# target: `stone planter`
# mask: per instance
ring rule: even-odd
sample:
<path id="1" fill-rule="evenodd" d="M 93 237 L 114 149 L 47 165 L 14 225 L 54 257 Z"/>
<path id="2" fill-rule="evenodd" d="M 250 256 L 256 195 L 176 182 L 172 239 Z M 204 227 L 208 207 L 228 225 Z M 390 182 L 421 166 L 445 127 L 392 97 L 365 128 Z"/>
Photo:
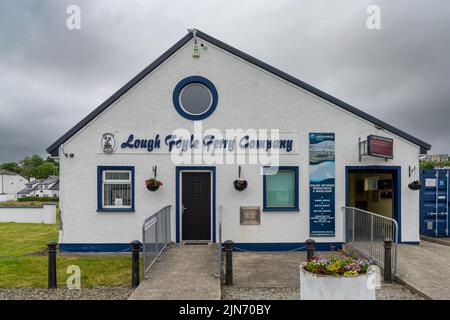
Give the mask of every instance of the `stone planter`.
<path id="1" fill-rule="evenodd" d="M 374 282 L 375 273 L 374 269 L 370 267 L 366 274 L 359 275 L 354 277 L 319 275 L 304 270 L 305 262 L 300 267 L 300 300 L 375 300 L 375 287 Z"/>

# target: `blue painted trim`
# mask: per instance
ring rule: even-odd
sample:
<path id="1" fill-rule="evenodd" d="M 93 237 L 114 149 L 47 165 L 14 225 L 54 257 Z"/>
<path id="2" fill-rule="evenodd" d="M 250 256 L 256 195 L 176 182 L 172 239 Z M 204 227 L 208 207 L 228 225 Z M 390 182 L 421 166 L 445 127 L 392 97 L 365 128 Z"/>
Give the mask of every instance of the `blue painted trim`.
<path id="1" fill-rule="evenodd" d="M 306 251 L 306 243 L 234 243 L 234 251 Z M 319 242 L 316 242 L 316 251 L 324 251 L 341 250 L 343 243 L 337 242 L 327 242 L 323 243 Z"/>
<path id="2" fill-rule="evenodd" d="M 181 242 L 180 235 L 180 191 L 181 191 L 180 184 L 180 175 L 182 171 L 210 171 L 212 175 L 212 240 L 215 244 L 216 240 L 216 167 L 212 166 L 177 166 L 175 175 L 176 185 L 176 212 L 175 216 L 176 220 L 176 242 L 179 243 Z"/>
<path id="3" fill-rule="evenodd" d="M 263 169 L 263 211 L 269 211 L 267 212 L 274 211 L 299 211 L 299 167 L 297 166 L 281 166 L 275 167 L 265 166 Z M 267 207 L 266 190 L 266 176 L 265 171 L 269 169 L 273 169 L 277 167 L 279 171 L 294 171 L 295 173 L 295 206 L 293 207 Z"/>
<path id="4" fill-rule="evenodd" d="M 135 166 L 97 166 L 97 212 L 135 212 Z M 107 170 L 126 170 L 131 171 L 131 208 L 103 208 L 102 196 L 102 173 Z"/>
<path id="5" fill-rule="evenodd" d="M 401 217 L 401 166 L 346 166 L 345 181 L 346 188 L 345 189 L 345 200 L 346 206 L 349 206 L 349 171 L 373 171 L 371 172 L 391 171 L 395 182 L 394 195 L 394 218 L 398 224 L 398 234 L 399 242 L 402 243 L 402 235 L 401 228 L 402 230 Z"/>
<path id="6" fill-rule="evenodd" d="M 189 120 L 196 120 L 194 121 L 202 120 L 210 116 L 215 110 L 217 106 L 218 102 L 218 95 L 217 90 L 213 83 L 209 80 L 203 77 L 199 76 L 190 76 L 182 80 L 175 86 L 172 97 L 173 103 L 176 110 L 181 116 Z M 180 104 L 179 100 L 181 91 L 187 86 L 194 83 L 196 83 L 204 85 L 208 88 L 212 96 L 212 100 L 210 108 L 205 112 L 201 114 L 195 115 L 190 114 L 185 111 Z"/>
<path id="7" fill-rule="evenodd" d="M 62 242 L 59 246 L 60 250 L 70 252 L 131 252 L 131 243 L 68 243 L 66 244 Z"/>
<path id="8" fill-rule="evenodd" d="M 401 244 L 412 245 L 420 245 L 420 241 L 403 241 L 405 242 L 401 242 Z"/>
<path id="9" fill-rule="evenodd" d="M 131 209 L 125 208 L 106 208 L 102 209 L 97 209 L 96 212 L 135 212 L 135 209 L 129 208 Z"/>

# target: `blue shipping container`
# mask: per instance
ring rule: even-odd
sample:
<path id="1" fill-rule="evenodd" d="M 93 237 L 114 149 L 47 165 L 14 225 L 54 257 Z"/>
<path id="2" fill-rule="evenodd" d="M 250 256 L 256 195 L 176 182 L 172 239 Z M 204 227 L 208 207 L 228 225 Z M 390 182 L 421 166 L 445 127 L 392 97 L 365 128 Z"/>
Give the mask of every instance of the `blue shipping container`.
<path id="1" fill-rule="evenodd" d="M 426 169 L 424 170 L 420 170 L 420 181 L 422 186 L 420 190 L 420 229 L 422 235 L 432 237 L 449 237 L 449 215 L 450 195 L 449 191 L 450 183 L 449 179 L 450 169 Z"/>

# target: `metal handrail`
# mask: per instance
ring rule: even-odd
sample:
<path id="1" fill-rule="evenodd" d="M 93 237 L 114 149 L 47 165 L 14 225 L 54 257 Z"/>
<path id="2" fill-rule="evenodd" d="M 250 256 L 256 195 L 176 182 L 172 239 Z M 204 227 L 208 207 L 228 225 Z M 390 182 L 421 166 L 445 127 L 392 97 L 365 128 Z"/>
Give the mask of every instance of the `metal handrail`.
<path id="1" fill-rule="evenodd" d="M 346 209 L 350 209 L 357 210 L 361 212 L 362 212 L 388 220 L 394 223 L 396 231 L 395 235 L 395 239 L 391 239 L 396 243 L 398 243 L 398 224 L 396 220 L 379 214 L 361 209 L 354 207 L 348 207 L 344 206 L 341 208 Z"/>
<path id="2" fill-rule="evenodd" d="M 390 238 L 393 240 L 392 269 L 392 275 L 396 275 L 398 237 L 399 231 L 398 224 L 396 220 L 379 214 L 353 207 L 346 207 L 342 207 L 344 215 L 345 237 L 345 243 L 351 247 L 360 254 L 369 258 L 382 267 L 384 266 L 384 242 L 385 238 Z"/>
<path id="3" fill-rule="evenodd" d="M 171 225 L 170 212 L 171 206 L 167 205 L 144 220 L 142 227 L 142 240 L 143 262 L 144 277 L 158 258 L 167 247 L 171 241 Z M 149 241 L 154 240 L 153 243 Z M 159 247 L 161 243 L 163 246 Z"/>

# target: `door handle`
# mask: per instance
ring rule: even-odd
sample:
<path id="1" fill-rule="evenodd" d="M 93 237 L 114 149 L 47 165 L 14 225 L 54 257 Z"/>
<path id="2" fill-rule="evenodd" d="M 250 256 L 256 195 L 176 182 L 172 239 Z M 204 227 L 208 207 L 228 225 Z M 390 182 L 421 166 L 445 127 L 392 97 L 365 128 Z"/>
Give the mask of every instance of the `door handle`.
<path id="1" fill-rule="evenodd" d="M 185 211 L 186 210 L 188 209 L 183 205 L 182 206 L 182 212 L 184 215 Z"/>

